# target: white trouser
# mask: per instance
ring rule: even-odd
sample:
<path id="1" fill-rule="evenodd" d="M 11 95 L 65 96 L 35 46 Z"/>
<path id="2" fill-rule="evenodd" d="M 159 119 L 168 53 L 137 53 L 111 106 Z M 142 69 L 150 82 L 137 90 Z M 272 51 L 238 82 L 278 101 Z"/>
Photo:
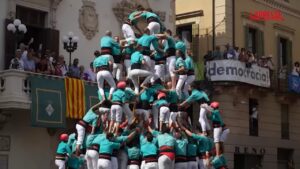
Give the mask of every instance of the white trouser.
<path id="1" fill-rule="evenodd" d="M 150 111 L 149 110 L 141 109 L 136 109 L 136 114 L 144 117 L 144 121 L 148 121 L 150 115 Z"/>
<path id="2" fill-rule="evenodd" d="M 220 140 L 221 142 L 225 142 L 227 139 L 228 135 L 230 132 L 230 130 L 228 128 L 224 130 L 223 131 L 221 135 Z"/>
<path id="3" fill-rule="evenodd" d="M 150 35 L 157 34 L 160 32 L 160 24 L 157 22 L 150 22 L 147 27 L 150 31 Z"/>
<path id="4" fill-rule="evenodd" d="M 114 63 L 113 66 L 113 72 L 112 72 L 114 79 L 115 77 L 118 81 L 122 79 L 123 65 L 120 63 Z"/>
<path id="5" fill-rule="evenodd" d="M 187 78 L 185 82 L 183 92 L 184 92 L 184 96 L 187 98 L 189 95 L 188 90 L 190 85 L 195 79 L 195 75 L 190 75 L 188 76 L 187 77 Z"/>
<path id="6" fill-rule="evenodd" d="M 176 92 L 178 96 L 179 100 L 180 99 L 184 98 L 182 96 L 182 88 L 187 78 L 187 75 L 179 75 L 179 76 L 176 87 Z"/>
<path id="7" fill-rule="evenodd" d="M 65 162 L 67 161 L 61 160 L 56 159 L 55 161 L 55 165 L 59 168 L 57 169 L 65 169 Z"/>
<path id="8" fill-rule="evenodd" d="M 198 169 L 198 166 L 197 161 L 189 161 L 188 164 L 188 169 Z"/>
<path id="9" fill-rule="evenodd" d="M 221 137 L 223 130 L 222 132 L 222 127 L 217 127 L 219 128 L 213 128 L 213 135 L 214 141 L 215 143 L 219 143 L 221 141 Z"/>
<path id="10" fill-rule="evenodd" d="M 171 112 L 170 115 L 170 119 L 169 117 L 170 126 L 171 124 L 176 122 L 176 117 L 177 119 L 178 112 Z"/>
<path id="11" fill-rule="evenodd" d="M 98 169 L 115 169 L 113 168 L 112 167 L 112 162 L 110 160 L 104 159 L 98 159 Z"/>
<path id="12" fill-rule="evenodd" d="M 155 75 L 159 78 L 160 78 L 164 83 L 166 74 L 165 69 L 165 65 L 163 64 L 158 64 L 160 65 L 155 65 L 155 69 L 154 67 L 155 71 Z"/>
<path id="13" fill-rule="evenodd" d="M 199 169 L 207 169 L 207 168 L 204 163 L 204 159 L 199 159 L 197 156 L 197 160 Z"/>
<path id="14" fill-rule="evenodd" d="M 97 169 L 98 167 L 98 160 L 99 156 L 98 151 L 94 150 L 87 150 L 86 153 L 85 157 L 87 165 L 87 168 L 90 169 Z"/>
<path id="15" fill-rule="evenodd" d="M 156 71 L 154 71 L 155 65 L 155 61 L 152 60 L 149 56 L 145 55 L 143 55 L 143 57 L 146 63 L 146 65 L 143 65 L 145 69 L 146 69 L 153 73 Z"/>
<path id="16" fill-rule="evenodd" d="M 114 121 L 119 122 L 119 123 L 122 122 L 122 118 L 123 110 L 121 106 L 119 105 L 112 105 L 111 108 L 111 115 L 110 119 Z"/>
<path id="17" fill-rule="evenodd" d="M 152 77 L 153 75 L 153 73 L 149 71 L 141 69 L 134 69 L 130 71 L 128 78 L 131 79 L 135 88 L 135 93 L 138 94 L 139 92 L 139 87 L 138 78 L 141 77 L 146 77 L 146 78 L 143 83 L 144 84 L 148 83 Z"/>
<path id="18" fill-rule="evenodd" d="M 116 85 L 112 75 L 109 71 L 105 70 L 102 70 L 97 73 L 97 80 L 99 91 L 102 97 L 103 96 L 105 95 L 104 92 L 103 88 L 104 80 L 106 80 L 110 86 L 111 87 L 110 90 L 110 94 L 112 94 L 116 87 Z"/>
<path id="19" fill-rule="evenodd" d="M 168 75 L 171 77 L 173 77 L 177 75 L 174 73 L 176 60 L 176 56 L 171 56 L 169 57 L 168 57 L 166 61 L 167 61 L 166 66 L 167 72 L 168 70 Z"/>
<path id="20" fill-rule="evenodd" d="M 123 110 L 127 118 L 129 126 L 131 123 L 132 125 L 133 113 L 130 109 L 129 104 L 130 103 L 125 103 L 124 105 L 123 103 Z"/>
<path id="21" fill-rule="evenodd" d="M 127 76 L 127 78 L 130 71 L 131 67 L 130 59 L 125 59 L 124 61 L 124 65 L 126 69 Z"/>
<path id="22" fill-rule="evenodd" d="M 174 161 L 170 159 L 169 158 L 169 157 L 165 155 L 161 155 L 158 159 L 158 165 L 159 167 L 157 168 L 162 169 L 173 169 L 174 167 Z"/>
<path id="23" fill-rule="evenodd" d="M 119 169 L 126 169 L 127 167 L 126 168 L 127 164 L 128 158 L 126 151 L 124 149 L 120 149 L 118 153 L 117 159 L 118 157 L 118 163 Z"/>
<path id="24" fill-rule="evenodd" d="M 139 165 L 129 165 L 128 164 L 127 169 L 139 169 L 140 168 Z"/>
<path id="25" fill-rule="evenodd" d="M 188 163 L 186 162 L 177 162 L 179 163 L 175 163 L 175 169 L 187 169 L 188 165 Z"/>
<path id="26" fill-rule="evenodd" d="M 199 122 L 201 126 L 202 130 L 202 132 L 206 132 L 206 131 L 211 129 L 210 126 L 209 122 L 207 118 L 207 109 L 206 111 L 205 106 L 207 106 L 207 104 L 201 104 L 200 107 Z"/>
<path id="27" fill-rule="evenodd" d="M 85 128 L 79 124 L 76 124 L 77 135 L 77 139 L 76 144 L 78 145 L 82 145 L 83 143 L 83 142 L 85 135 Z"/>
<path id="28" fill-rule="evenodd" d="M 156 162 L 151 162 L 147 163 L 143 162 L 145 163 L 140 166 L 142 167 L 143 165 L 143 168 L 140 169 L 158 169 L 158 163 Z"/>
<path id="29" fill-rule="evenodd" d="M 159 119 L 158 115 L 159 113 L 158 114 L 159 111 L 157 107 L 156 106 L 152 106 L 152 112 L 154 124 L 154 126 L 157 130 L 158 129 L 158 125 Z"/>
<path id="30" fill-rule="evenodd" d="M 163 106 L 161 108 L 160 106 L 159 112 L 160 116 L 159 114 L 160 118 L 159 121 L 167 124 L 169 123 L 170 115 L 170 111 L 169 107 Z"/>
<path id="31" fill-rule="evenodd" d="M 111 157 L 112 169 L 118 169 L 118 161 L 117 157 L 112 157 L 114 156 Z"/>

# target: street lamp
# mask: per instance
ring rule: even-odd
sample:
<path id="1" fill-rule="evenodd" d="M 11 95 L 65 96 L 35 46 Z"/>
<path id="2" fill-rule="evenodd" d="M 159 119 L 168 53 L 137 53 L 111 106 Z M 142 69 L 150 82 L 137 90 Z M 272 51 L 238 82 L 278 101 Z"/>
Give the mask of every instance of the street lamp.
<path id="1" fill-rule="evenodd" d="M 11 32 L 15 35 L 15 41 L 16 39 L 15 46 L 15 50 L 17 47 L 18 43 L 21 39 L 23 36 L 23 35 L 27 33 L 27 29 L 26 25 L 22 24 L 21 21 L 22 20 L 16 19 L 13 21 L 14 22 L 7 25 L 7 30 Z"/>
<path id="2" fill-rule="evenodd" d="M 76 35 L 75 37 L 73 32 L 69 32 L 67 36 L 63 36 L 63 37 L 62 41 L 64 46 L 63 46 L 65 50 L 69 53 L 69 72 L 70 70 L 71 64 L 72 54 L 77 48 L 77 44 L 79 40 L 79 39 Z"/>

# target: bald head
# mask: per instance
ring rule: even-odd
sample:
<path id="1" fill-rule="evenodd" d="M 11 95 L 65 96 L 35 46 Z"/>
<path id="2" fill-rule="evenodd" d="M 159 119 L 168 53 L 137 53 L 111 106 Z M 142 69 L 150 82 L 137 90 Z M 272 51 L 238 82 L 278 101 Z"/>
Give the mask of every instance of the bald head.
<path id="1" fill-rule="evenodd" d="M 108 30 L 105 32 L 106 37 L 107 36 L 112 36 L 112 32 Z"/>

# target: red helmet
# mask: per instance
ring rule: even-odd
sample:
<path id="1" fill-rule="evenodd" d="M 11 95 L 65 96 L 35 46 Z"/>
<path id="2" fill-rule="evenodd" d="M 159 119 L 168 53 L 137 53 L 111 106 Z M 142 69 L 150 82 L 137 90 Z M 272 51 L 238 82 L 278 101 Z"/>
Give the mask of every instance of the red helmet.
<path id="1" fill-rule="evenodd" d="M 211 107 L 215 109 L 219 107 L 219 102 L 212 102 L 210 105 Z"/>
<path id="2" fill-rule="evenodd" d="M 68 134 L 63 133 L 63 134 L 60 135 L 60 141 L 68 141 L 68 136 L 69 138 Z"/>
<path id="3" fill-rule="evenodd" d="M 164 97 L 166 97 L 166 94 L 162 92 L 160 92 L 157 97 L 158 101 L 159 100 Z"/>
<path id="4" fill-rule="evenodd" d="M 124 81 L 119 81 L 117 85 L 117 88 L 124 89 L 126 88 L 126 82 Z"/>

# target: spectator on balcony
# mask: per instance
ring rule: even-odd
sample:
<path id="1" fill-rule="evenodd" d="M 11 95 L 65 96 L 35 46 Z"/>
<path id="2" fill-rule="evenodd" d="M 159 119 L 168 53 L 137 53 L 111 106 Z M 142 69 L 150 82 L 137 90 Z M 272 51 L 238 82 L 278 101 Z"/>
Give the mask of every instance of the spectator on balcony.
<path id="1" fill-rule="evenodd" d="M 65 63 L 64 58 L 61 54 L 58 58 L 58 62 L 57 60 L 55 67 L 55 71 L 54 74 L 58 76 L 66 76 L 68 69 Z"/>
<path id="2" fill-rule="evenodd" d="M 248 55 L 245 48 L 241 48 L 241 51 L 238 57 L 238 60 L 242 62 L 247 62 L 249 58 L 248 59 Z"/>
<path id="3" fill-rule="evenodd" d="M 233 48 L 231 47 L 229 43 L 225 45 L 226 48 L 223 54 L 223 58 L 226 59 L 234 59 L 235 57 L 235 52 Z"/>
<path id="4" fill-rule="evenodd" d="M 15 69 L 24 70 L 24 64 L 22 60 L 21 59 L 22 52 L 19 48 L 18 50 L 17 48 L 15 58 L 14 57 L 11 61 L 10 67 L 8 68 L 12 69 Z"/>
<path id="5" fill-rule="evenodd" d="M 79 79 L 80 77 L 80 70 L 78 66 L 79 62 L 79 59 L 75 58 L 73 61 L 73 65 L 70 67 L 70 71 L 69 74 L 70 72 L 70 77 L 77 78 Z"/>
<path id="6" fill-rule="evenodd" d="M 220 46 L 216 46 L 215 50 L 213 52 L 213 59 L 216 60 L 220 60 L 224 59 L 222 53 L 220 49 Z"/>
<path id="7" fill-rule="evenodd" d="M 24 70 L 26 71 L 35 72 L 36 70 L 36 64 L 34 58 L 35 53 L 33 49 L 30 49 L 27 55 L 22 55 L 22 58 L 21 58 L 24 64 Z"/>
<path id="8" fill-rule="evenodd" d="M 256 57 L 255 56 L 252 52 L 248 51 L 247 53 L 248 57 L 248 62 L 247 60 L 246 66 L 247 68 L 251 68 L 252 65 L 257 63 Z"/>
<path id="9" fill-rule="evenodd" d="M 238 60 L 239 54 L 239 47 L 234 47 L 234 49 L 235 55 L 234 60 Z"/>
<path id="10" fill-rule="evenodd" d="M 96 74 L 94 72 L 93 66 L 93 62 L 90 63 L 90 68 L 84 72 L 84 73 L 86 77 L 86 79 L 84 80 L 95 82 L 96 80 Z"/>
<path id="11" fill-rule="evenodd" d="M 36 67 L 37 71 L 37 73 L 47 74 L 51 74 L 50 68 L 49 65 L 49 61 L 47 55 L 43 55 L 40 59 L 41 60 L 37 63 Z"/>
<path id="12" fill-rule="evenodd" d="M 299 76 L 300 74 L 300 64 L 298 61 L 294 63 L 293 72 L 292 70 L 292 75 Z"/>

